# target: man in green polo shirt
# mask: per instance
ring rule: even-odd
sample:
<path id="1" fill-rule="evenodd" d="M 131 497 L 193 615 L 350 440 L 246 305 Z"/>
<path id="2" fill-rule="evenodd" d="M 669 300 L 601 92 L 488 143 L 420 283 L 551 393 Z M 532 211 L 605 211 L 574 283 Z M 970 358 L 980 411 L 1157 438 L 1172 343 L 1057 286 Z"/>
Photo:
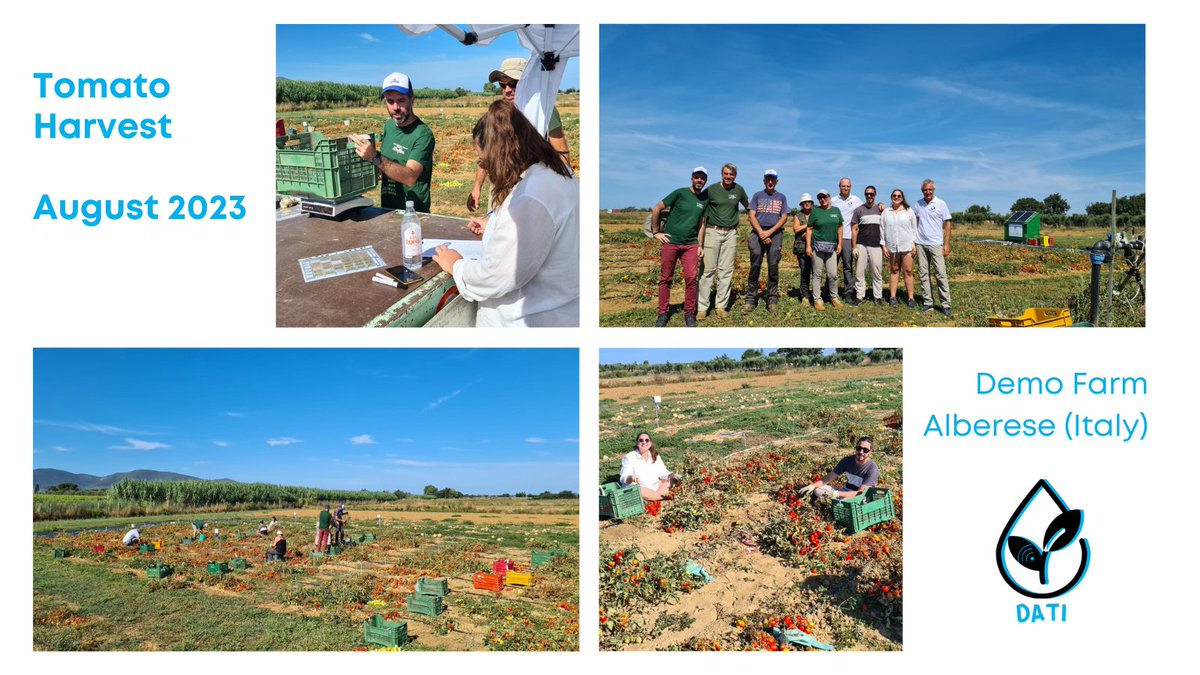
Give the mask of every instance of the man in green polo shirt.
<path id="1" fill-rule="evenodd" d="M 831 196 L 827 190 L 822 189 L 817 194 L 819 205 L 813 209 L 809 217 L 806 246 L 806 254 L 812 259 L 812 278 L 813 308 L 819 311 L 825 310 L 822 298 L 822 286 L 827 282 L 831 304 L 836 308 L 840 308 L 842 304 L 838 297 L 837 278 L 837 260 L 842 247 L 841 230 L 843 219 L 841 211 L 831 206 Z"/>
<path id="2" fill-rule="evenodd" d="M 380 175 L 380 207 L 387 209 L 405 209 L 407 201 L 413 201 L 416 211 L 429 213 L 431 203 L 430 191 L 435 143 L 433 134 L 429 127 L 413 113 L 413 87 L 407 75 L 396 71 L 383 80 L 382 97 L 392 121 L 384 123 L 379 153 L 366 136 L 351 136 L 359 156 L 375 165 Z"/>
<path id="3" fill-rule="evenodd" d="M 704 317 L 709 309 L 714 276 L 717 284 L 715 308 L 719 315 L 728 315 L 731 285 L 737 249 L 738 204 L 745 210 L 749 210 L 749 197 L 741 185 L 736 183 L 737 167 L 728 162 L 722 168 L 722 182 L 707 188 L 708 207 L 705 216 L 707 222 L 703 242 L 702 270 L 698 290 L 698 311 L 700 317 Z"/>
<path id="4" fill-rule="evenodd" d="M 669 318 L 669 296 L 677 261 L 682 260 L 685 285 L 684 309 L 685 326 L 696 327 L 697 295 L 697 262 L 703 255 L 701 248 L 705 235 L 705 222 L 704 215 L 708 205 L 703 186 L 707 181 L 707 171 L 702 165 L 693 169 L 690 187 L 679 188 L 656 204 L 651 213 L 651 222 L 656 230 L 654 236 L 662 244 L 660 277 L 658 291 L 658 317 L 655 327 L 665 327 Z M 662 230 L 656 229 L 663 209 L 670 209 Z"/>

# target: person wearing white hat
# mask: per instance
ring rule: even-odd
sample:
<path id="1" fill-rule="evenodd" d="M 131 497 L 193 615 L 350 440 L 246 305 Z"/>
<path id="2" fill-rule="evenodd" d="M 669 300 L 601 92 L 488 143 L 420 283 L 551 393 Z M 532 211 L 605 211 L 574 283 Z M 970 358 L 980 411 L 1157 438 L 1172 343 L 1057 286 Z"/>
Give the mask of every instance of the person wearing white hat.
<path id="1" fill-rule="evenodd" d="M 752 229 L 747 241 L 750 253 L 750 267 L 745 296 L 746 311 L 751 312 L 756 308 L 760 273 L 764 255 L 767 259 L 768 279 L 766 288 L 767 312 L 774 312 L 778 304 L 778 267 L 782 254 L 783 228 L 789 216 L 789 212 L 786 195 L 776 190 L 779 178 L 776 169 L 766 169 L 763 179 L 764 190 L 755 193 L 749 202 L 748 217 Z"/>
<path id="2" fill-rule="evenodd" d="M 795 237 L 793 251 L 797 257 L 800 269 L 800 283 L 799 292 L 802 305 L 810 305 L 814 297 L 811 290 L 812 258 L 806 251 L 806 243 L 809 221 L 813 209 L 814 201 L 810 193 L 803 193 L 800 198 L 800 208 L 793 213 L 793 232 Z"/>
<path id="3" fill-rule="evenodd" d="M 854 248 L 852 241 L 852 232 L 851 221 L 854 210 L 863 204 L 863 200 L 856 195 L 851 194 L 852 185 L 851 181 L 847 176 L 840 179 L 838 188 L 839 192 L 835 195 L 831 195 L 831 205 L 842 213 L 841 245 L 839 251 L 843 269 L 843 295 L 850 297 L 853 292 Z"/>
<path id="4" fill-rule="evenodd" d="M 813 270 L 812 275 L 813 308 L 819 311 L 824 310 L 822 295 L 823 287 L 827 282 L 831 304 L 836 308 L 840 308 L 842 304 L 838 297 L 837 274 L 836 269 L 838 256 L 841 252 L 842 240 L 840 236 L 842 225 L 842 215 L 840 210 L 832 207 L 830 193 L 822 188 L 817 194 L 819 205 L 810 216 L 806 242 L 806 252 L 812 259 Z"/>
<path id="5" fill-rule="evenodd" d="M 503 99 L 511 103 L 515 102 L 515 92 L 527 64 L 527 59 L 520 57 L 511 57 L 503 60 L 498 69 L 491 71 L 488 82 L 500 86 Z M 569 145 L 564 133 L 560 114 L 556 106 L 551 113 L 546 139 L 562 158 L 567 167 L 571 168 Z M 483 182 L 486 175 L 482 168 L 477 168 L 474 185 L 468 195 L 466 204 L 468 211 L 473 212 L 478 208 Z"/>
<path id="6" fill-rule="evenodd" d="M 665 327 L 669 319 L 669 296 L 677 262 L 682 261 L 685 288 L 684 303 L 685 326 L 696 327 L 698 284 L 698 261 L 703 255 L 702 249 L 705 230 L 705 214 L 708 202 L 704 188 L 707 181 L 707 171 L 702 165 L 692 169 L 690 186 L 677 189 L 661 200 L 652 208 L 651 221 L 655 239 L 662 243 L 660 258 L 660 276 L 658 288 L 658 316 L 655 327 Z M 665 224 L 659 225 L 660 215 L 664 209 L 670 209 Z"/>
<path id="7" fill-rule="evenodd" d="M 430 213 L 432 174 L 435 140 L 432 131 L 413 111 L 413 84 L 405 73 L 395 72 L 386 77 L 382 84 L 382 97 L 392 122 L 384 123 L 379 152 L 366 136 L 351 135 L 356 151 L 361 158 L 374 164 L 381 177 L 380 190 L 380 207 L 387 209 L 405 209 L 407 201 L 412 201 L 417 212 Z"/>

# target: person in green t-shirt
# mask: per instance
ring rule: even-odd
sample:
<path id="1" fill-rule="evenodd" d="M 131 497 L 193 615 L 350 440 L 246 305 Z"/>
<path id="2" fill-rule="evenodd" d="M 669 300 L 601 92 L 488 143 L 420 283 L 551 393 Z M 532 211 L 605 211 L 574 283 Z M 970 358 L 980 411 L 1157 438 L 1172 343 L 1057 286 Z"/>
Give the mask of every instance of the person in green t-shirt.
<path id="1" fill-rule="evenodd" d="M 749 197 L 741 185 L 736 183 L 737 167 L 727 162 L 722 168 L 722 181 L 705 189 L 709 204 L 706 213 L 706 231 L 703 244 L 702 269 L 698 290 L 698 317 L 704 317 L 710 307 L 713 279 L 716 278 L 716 312 L 721 315 L 728 315 L 731 285 L 737 250 L 738 205 L 749 211 Z"/>
<path id="2" fill-rule="evenodd" d="M 407 201 L 413 201 L 416 212 L 430 212 L 432 174 L 435 139 L 429 127 L 413 113 L 413 87 L 407 75 L 396 71 L 383 80 L 382 96 L 392 122 L 384 122 L 381 145 L 378 151 L 366 136 L 351 135 L 357 154 L 363 159 L 374 164 L 380 175 L 380 207 L 387 209 L 405 209 Z"/>
<path id="3" fill-rule="evenodd" d="M 511 57 L 503 60 L 499 68 L 489 74 L 489 83 L 497 84 L 500 88 L 503 99 L 514 104 L 516 90 L 527 63 L 527 59 L 520 57 Z M 548 126 L 548 131 L 545 137 L 560 156 L 567 168 L 572 170 L 569 145 L 564 133 L 560 114 L 557 107 L 553 107 Z M 483 182 L 486 176 L 483 168 L 477 168 L 474 183 L 471 191 L 468 195 L 466 204 L 468 211 L 474 212 L 479 204 Z"/>
<path id="4" fill-rule="evenodd" d="M 708 204 L 704 189 L 707 179 L 707 171 L 702 165 L 693 169 L 691 176 L 691 186 L 677 189 L 655 205 L 651 214 L 651 221 L 655 239 L 662 243 L 661 256 L 661 269 L 658 290 L 658 317 L 656 327 L 665 327 L 669 318 L 669 296 L 677 262 L 682 260 L 685 285 L 684 309 L 685 323 L 688 327 L 696 327 L 697 283 L 697 262 L 703 255 L 702 247 L 705 233 L 705 214 Z M 659 227 L 660 215 L 665 208 L 670 210 L 665 222 Z"/>
<path id="5" fill-rule="evenodd" d="M 332 520 L 332 516 L 329 505 L 325 505 L 323 510 L 319 514 L 315 546 L 317 551 L 322 553 L 326 552 L 329 541 L 329 530 Z"/>
<path id="6" fill-rule="evenodd" d="M 843 219 L 840 209 L 832 208 L 830 193 L 822 188 L 817 194 L 819 205 L 813 209 L 809 218 L 806 245 L 806 254 L 812 259 L 812 276 L 811 285 L 813 296 L 813 308 L 819 311 L 824 310 L 824 304 L 822 298 L 822 286 L 827 282 L 831 304 L 836 308 L 842 307 L 842 303 L 838 297 L 837 280 L 837 262 L 842 246 L 841 230 Z"/>

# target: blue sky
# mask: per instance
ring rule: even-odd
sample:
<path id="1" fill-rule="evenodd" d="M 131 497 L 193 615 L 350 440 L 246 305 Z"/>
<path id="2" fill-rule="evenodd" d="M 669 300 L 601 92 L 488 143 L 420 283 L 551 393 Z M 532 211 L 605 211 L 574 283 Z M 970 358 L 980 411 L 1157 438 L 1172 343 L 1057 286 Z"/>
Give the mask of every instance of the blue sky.
<path id="1" fill-rule="evenodd" d="M 333 488 L 420 491 L 427 483 L 475 494 L 578 490 L 578 353 L 568 349 L 450 349 L 74 350 L 40 349 L 34 351 L 33 466 L 100 475 L 143 468 L 184 473 L 193 476 Z"/>
<path id="2" fill-rule="evenodd" d="M 882 192 L 899 186 L 913 203 L 924 178 L 934 178 L 938 193 L 956 212 L 978 203 L 1004 214 L 1018 197 L 1062 193 L 1076 213 L 1091 202 L 1108 201 L 1112 188 L 1121 195 L 1145 192 L 1145 33 L 1143 25 L 1045 26 L 973 25 L 649 26 L 600 26 L 601 207 L 651 206 L 675 188 L 687 185 L 692 167 L 704 164 L 715 182 L 723 162 L 739 166 L 739 180 L 750 193 L 761 188 L 762 171 L 772 167 L 780 173 L 779 189 L 796 202 L 801 192 L 836 191 L 839 178 L 850 176 L 855 194 L 871 183 Z"/>
<path id="3" fill-rule="evenodd" d="M 769 354 L 778 348 L 772 347 L 768 348 L 754 347 L 741 347 L 737 348 L 679 349 L 600 349 L 599 364 L 639 364 L 648 360 L 651 364 L 670 363 L 687 363 L 697 361 L 708 361 L 724 354 L 738 361 L 746 349 L 762 349 L 764 354 Z M 824 353 L 830 353 L 833 349 L 824 349 Z"/>
<path id="4" fill-rule="evenodd" d="M 419 36 L 412 36 L 390 25 L 277 25 L 276 30 L 276 75 L 294 80 L 338 82 L 348 84 L 380 84 L 385 76 L 396 70 L 408 74 L 417 88 L 463 88 L 480 92 L 490 73 L 507 57 L 529 55 L 513 33 L 504 34 L 485 46 L 464 46 L 441 29 Z M 571 58 L 568 62 L 560 89 L 579 88 L 578 58 Z"/>

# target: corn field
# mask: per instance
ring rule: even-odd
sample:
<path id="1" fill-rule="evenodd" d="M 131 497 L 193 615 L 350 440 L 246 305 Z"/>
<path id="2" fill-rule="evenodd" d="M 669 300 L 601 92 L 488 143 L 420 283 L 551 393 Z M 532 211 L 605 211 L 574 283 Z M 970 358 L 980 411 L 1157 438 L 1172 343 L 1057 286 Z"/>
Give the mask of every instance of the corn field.
<path id="1" fill-rule="evenodd" d="M 290 486 L 282 486 L 264 483 L 248 483 L 205 481 L 159 481 L 123 480 L 112 485 L 108 492 L 108 501 L 113 502 L 135 502 L 182 506 L 207 506 L 221 504 L 235 504 L 263 506 L 300 506 L 316 504 L 320 502 L 339 502 L 352 500 L 391 501 L 397 499 L 393 493 L 385 492 L 335 490 Z"/>

